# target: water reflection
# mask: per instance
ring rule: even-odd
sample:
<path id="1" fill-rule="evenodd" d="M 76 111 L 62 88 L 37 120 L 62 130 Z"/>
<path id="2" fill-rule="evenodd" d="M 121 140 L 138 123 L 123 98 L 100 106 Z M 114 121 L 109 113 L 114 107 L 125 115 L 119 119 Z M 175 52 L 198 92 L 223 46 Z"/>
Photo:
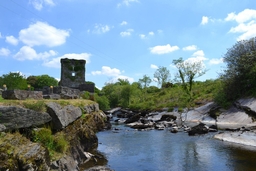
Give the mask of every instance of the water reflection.
<path id="1" fill-rule="evenodd" d="M 149 131 L 136 131 L 119 125 L 120 130 L 118 134 L 111 131 L 107 131 L 98 133 L 99 142 L 100 142 L 98 150 L 103 153 L 108 160 L 108 166 L 117 171 L 124 171 L 128 170 L 139 171 L 152 171 L 173 170 L 191 171 L 195 170 L 200 171 L 208 171 L 223 170 L 227 171 L 240 170 L 256 170 L 256 148 L 244 148 L 241 146 L 233 145 L 220 141 L 212 139 L 213 134 L 209 134 L 202 136 L 191 137 L 184 133 L 173 134 L 166 130 L 162 131 L 153 130 Z"/>

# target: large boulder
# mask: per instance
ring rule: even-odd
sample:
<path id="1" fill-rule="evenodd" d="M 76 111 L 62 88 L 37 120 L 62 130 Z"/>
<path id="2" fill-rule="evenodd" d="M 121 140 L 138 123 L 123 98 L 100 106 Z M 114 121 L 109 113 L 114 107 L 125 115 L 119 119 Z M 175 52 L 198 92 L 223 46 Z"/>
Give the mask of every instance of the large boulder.
<path id="1" fill-rule="evenodd" d="M 199 125 L 192 127 L 190 131 L 188 131 L 188 135 L 192 136 L 195 135 L 205 134 L 209 132 L 209 129 L 205 124 L 201 123 Z"/>
<path id="2" fill-rule="evenodd" d="M 60 86 L 58 87 L 54 87 L 53 89 L 53 93 L 55 94 L 59 94 L 62 100 L 63 99 L 79 99 L 81 94 L 81 91 L 78 89 L 69 88 L 69 87 Z"/>
<path id="3" fill-rule="evenodd" d="M 7 90 L 2 92 L 2 97 L 5 99 L 22 100 L 24 100 L 28 98 L 33 99 L 38 99 L 36 100 L 43 99 L 43 95 L 42 91 L 35 91 L 19 90 Z"/>
<path id="4" fill-rule="evenodd" d="M 126 124 L 135 122 L 140 120 L 140 116 L 141 118 L 140 114 L 136 114 L 126 120 L 125 122 Z"/>
<path id="5" fill-rule="evenodd" d="M 53 129 L 56 130 L 60 130 L 64 128 L 70 124 L 71 123 L 78 119 L 78 118 L 82 116 L 82 112 L 80 108 L 79 107 L 75 107 L 71 105 L 68 105 L 63 107 L 59 104 L 54 102 L 48 102 L 50 103 L 46 103 L 47 107 L 47 111 L 50 115 L 52 117 Z"/>
<path id="6" fill-rule="evenodd" d="M 36 111 L 20 107 L 12 106 L 0 106 L 0 124 L 5 126 L 6 129 L 9 130 L 17 129 L 22 128 L 36 127 L 42 125 L 51 121 L 52 120 L 51 116 L 47 113 L 37 112 Z M 2 129 L 4 128 L 2 127 L 1 127 Z"/>

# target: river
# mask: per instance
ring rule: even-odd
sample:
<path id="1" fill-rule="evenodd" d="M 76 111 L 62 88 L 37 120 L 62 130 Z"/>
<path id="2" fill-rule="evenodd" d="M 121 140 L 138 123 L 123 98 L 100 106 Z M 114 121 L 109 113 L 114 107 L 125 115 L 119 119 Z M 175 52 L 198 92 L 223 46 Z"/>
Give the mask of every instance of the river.
<path id="1" fill-rule="evenodd" d="M 256 148 L 254 147 L 238 145 L 216 140 L 212 138 L 214 134 L 210 133 L 199 136 L 188 136 L 187 133 L 181 132 L 174 134 L 166 129 L 161 131 L 157 130 L 139 131 L 130 128 L 123 125 L 112 125 L 116 130 L 112 130 L 100 132 L 97 134 L 99 142 L 98 151 L 104 155 L 108 161 L 107 166 L 116 171 L 232 171 L 236 170 L 251 171 L 256 170 Z"/>

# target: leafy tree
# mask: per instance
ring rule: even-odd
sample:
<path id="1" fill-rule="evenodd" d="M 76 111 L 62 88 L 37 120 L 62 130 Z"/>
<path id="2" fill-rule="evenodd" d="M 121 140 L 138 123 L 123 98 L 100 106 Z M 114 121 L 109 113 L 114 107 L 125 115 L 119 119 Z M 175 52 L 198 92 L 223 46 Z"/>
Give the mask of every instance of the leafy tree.
<path id="1" fill-rule="evenodd" d="M 150 77 L 146 75 L 145 76 L 144 74 L 142 79 L 139 79 L 139 82 L 142 86 L 144 88 L 148 87 L 149 85 L 152 81 Z"/>
<path id="2" fill-rule="evenodd" d="M 169 79 L 171 75 L 170 76 L 170 71 L 165 67 L 160 66 L 155 72 L 154 74 L 154 78 L 156 78 L 159 85 L 161 85 L 161 88 L 163 88 L 163 85 L 167 82 L 168 82 Z"/>
<path id="3" fill-rule="evenodd" d="M 121 87 L 121 86 L 116 84 L 110 83 L 107 84 L 103 87 L 101 92 L 108 98 L 109 102 L 109 106 L 111 107 L 115 107 L 119 106 L 120 99 Z"/>
<path id="4" fill-rule="evenodd" d="M 124 79 L 118 78 L 118 82 L 115 83 L 118 85 L 129 85 L 130 84 L 128 79 Z"/>
<path id="5" fill-rule="evenodd" d="M 30 77 L 26 77 L 28 78 L 26 79 L 28 84 L 32 87 L 35 87 L 38 79 L 37 76 L 28 76 Z"/>
<path id="6" fill-rule="evenodd" d="M 16 89 L 20 89 L 22 90 L 27 89 L 27 83 L 26 79 L 24 75 L 20 75 L 22 74 L 19 72 L 15 73 L 11 72 L 9 74 L 5 74 L 1 77 L 0 82 L 1 85 L 5 84 L 7 87 L 7 89 L 11 90 Z"/>
<path id="7" fill-rule="evenodd" d="M 185 61 L 181 58 L 180 58 L 176 60 L 173 60 L 173 62 L 177 68 L 178 70 L 178 75 L 177 73 L 176 79 L 181 81 L 182 87 L 185 92 L 189 95 L 189 98 L 191 101 L 192 97 L 192 90 L 194 79 L 199 77 L 205 74 L 206 71 L 202 62 L 203 61 L 192 61 L 194 62 L 189 61 Z"/>
<path id="8" fill-rule="evenodd" d="M 226 96 L 221 98 L 225 98 L 228 101 L 232 101 L 242 96 L 252 95 L 252 94 L 256 95 L 255 93 L 256 89 L 256 37 L 255 37 L 248 40 L 245 40 L 239 41 L 234 45 L 230 48 L 229 48 L 227 52 L 224 56 L 224 61 L 227 65 L 227 68 L 220 76 L 223 82 L 223 88 L 222 93 Z"/>
<path id="9" fill-rule="evenodd" d="M 122 107 L 128 107 L 130 103 L 130 99 L 132 94 L 132 90 L 133 90 L 131 85 L 124 85 L 123 87 L 122 85 L 121 94 L 121 103 Z"/>
<path id="10" fill-rule="evenodd" d="M 55 78 L 51 77 L 48 75 L 39 75 L 41 76 L 37 76 L 37 80 L 34 88 L 41 89 L 45 86 L 58 86 L 58 82 Z"/>

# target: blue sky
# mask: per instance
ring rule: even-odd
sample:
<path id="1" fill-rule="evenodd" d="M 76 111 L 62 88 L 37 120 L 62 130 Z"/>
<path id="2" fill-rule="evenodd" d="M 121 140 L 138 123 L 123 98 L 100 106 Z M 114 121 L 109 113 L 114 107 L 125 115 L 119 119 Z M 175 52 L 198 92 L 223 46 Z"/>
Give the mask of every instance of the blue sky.
<path id="1" fill-rule="evenodd" d="M 0 75 L 6 74 L 10 72 L 20 72 L 27 77 L 31 75 L 40 75 L 47 74 L 55 78 L 60 79 L 60 58 L 86 59 L 86 81 L 93 81 L 99 89 L 109 82 L 115 82 L 118 78 L 127 79 L 131 82 L 137 81 L 145 75 L 149 76 L 153 79 L 154 73 L 159 65 L 169 68 L 173 80 L 177 70 L 172 64 L 173 60 L 181 57 L 186 60 L 202 60 L 208 72 L 199 80 L 216 79 L 225 67 L 222 59 L 226 52 L 238 41 L 256 36 L 256 4 L 254 0 L 235 0 L 229 1 L 223 0 L 126 0 L 1 0 L 0 5 Z"/>

